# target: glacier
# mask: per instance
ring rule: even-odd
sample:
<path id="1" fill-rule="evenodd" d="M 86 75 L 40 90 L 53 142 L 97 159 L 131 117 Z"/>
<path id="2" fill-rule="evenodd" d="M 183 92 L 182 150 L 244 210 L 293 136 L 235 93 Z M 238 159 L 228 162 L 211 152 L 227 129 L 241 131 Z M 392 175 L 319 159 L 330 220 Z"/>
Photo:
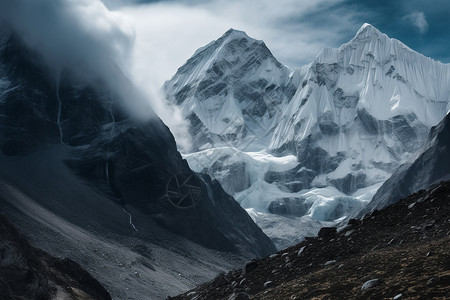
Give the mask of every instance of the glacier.
<path id="1" fill-rule="evenodd" d="M 218 180 L 226 191 L 234 197 L 279 248 L 289 246 L 305 236 L 314 235 L 320 227 L 335 224 L 354 215 L 366 206 L 380 187 L 402 164 L 412 162 L 421 152 L 431 128 L 440 122 L 450 109 L 450 66 L 419 54 L 396 39 L 390 38 L 369 24 L 364 24 L 350 41 L 335 49 L 325 48 L 307 65 L 292 69 L 278 62 L 263 42 L 252 38 L 242 31 L 231 29 L 218 39 L 199 49 L 162 88 L 169 102 L 178 105 L 189 122 L 193 143 L 192 152 L 183 154 L 193 171 L 205 173 Z"/>

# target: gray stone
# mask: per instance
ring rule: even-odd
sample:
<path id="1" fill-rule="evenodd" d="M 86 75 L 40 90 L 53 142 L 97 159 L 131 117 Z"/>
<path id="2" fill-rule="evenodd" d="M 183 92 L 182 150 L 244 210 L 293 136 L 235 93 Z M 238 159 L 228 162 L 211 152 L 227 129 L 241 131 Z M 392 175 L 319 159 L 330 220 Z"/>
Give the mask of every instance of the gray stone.
<path id="1" fill-rule="evenodd" d="M 336 236 L 337 232 L 336 228 L 334 227 L 323 227 L 319 230 L 318 235 L 319 238 L 331 237 Z"/>
<path id="2" fill-rule="evenodd" d="M 306 246 L 302 246 L 304 247 L 300 248 L 297 254 L 299 257 L 301 255 L 306 248 Z"/>
<path id="3" fill-rule="evenodd" d="M 379 279 L 375 278 L 376 279 L 372 279 L 365 282 L 361 288 L 361 291 L 364 291 L 368 289 L 379 285 L 380 283 Z"/>
<path id="4" fill-rule="evenodd" d="M 254 260 L 250 262 L 247 262 L 245 266 L 243 267 L 242 271 L 242 275 L 244 275 L 244 276 L 249 273 L 255 270 L 258 266 L 258 264 L 256 260 Z"/>

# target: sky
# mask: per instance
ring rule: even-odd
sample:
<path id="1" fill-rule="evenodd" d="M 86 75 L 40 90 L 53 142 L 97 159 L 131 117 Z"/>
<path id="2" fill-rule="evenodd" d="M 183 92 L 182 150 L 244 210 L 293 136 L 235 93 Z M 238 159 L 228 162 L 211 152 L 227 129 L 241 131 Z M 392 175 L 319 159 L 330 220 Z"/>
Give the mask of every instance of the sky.
<path id="1" fill-rule="evenodd" d="M 118 86 L 111 76 L 114 66 L 120 68 L 135 84 L 151 107 L 169 127 L 182 148 L 188 149 L 187 124 L 176 107 L 167 104 L 160 90 L 164 82 L 172 77 L 197 49 L 218 38 L 230 28 L 243 30 L 251 37 L 264 41 L 277 59 L 282 63 L 292 68 L 300 67 L 310 62 L 325 47 L 338 47 L 352 38 L 364 23 L 370 23 L 389 36 L 400 40 L 413 49 L 425 55 L 445 63 L 450 63 L 450 21 L 450 0 L 285 0 L 162 0 L 158 1 L 140 0 L 0 0 L 0 31 L 6 28 L 1 24 L 6 23 L 20 33 L 31 47 L 40 52 L 51 66 L 79 68 L 81 73 L 110 78 L 111 86 Z M 134 110 L 143 111 L 138 104 Z"/>
<path id="2" fill-rule="evenodd" d="M 152 55 L 159 58 L 151 66 L 160 71 L 160 77 L 157 81 L 162 82 L 172 76 L 176 71 L 198 48 L 219 37 L 230 28 L 242 30 L 252 37 L 263 40 L 278 60 L 292 68 L 299 67 L 312 61 L 323 47 L 338 47 L 352 38 L 363 23 L 370 23 L 389 36 L 400 40 L 413 49 L 425 55 L 446 63 L 450 63 L 450 23 L 447 19 L 450 15 L 450 1 L 446 0 L 314 0 L 281 0 L 277 1 L 267 0 L 164 0 L 160 1 L 130 0 L 103 0 L 111 10 L 117 10 L 129 16 L 136 29 L 136 49 L 143 51 L 142 43 L 150 47 L 145 50 L 145 55 Z"/>

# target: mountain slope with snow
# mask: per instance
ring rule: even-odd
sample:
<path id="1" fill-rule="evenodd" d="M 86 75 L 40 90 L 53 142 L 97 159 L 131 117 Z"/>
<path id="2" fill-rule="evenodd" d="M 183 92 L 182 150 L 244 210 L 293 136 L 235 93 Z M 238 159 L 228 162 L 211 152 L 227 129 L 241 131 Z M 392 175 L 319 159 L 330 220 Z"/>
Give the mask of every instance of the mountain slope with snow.
<path id="1" fill-rule="evenodd" d="M 301 219 L 307 217 L 319 222 L 332 222 L 356 213 L 370 200 L 380 186 L 401 164 L 410 162 L 417 156 L 425 142 L 430 128 L 438 123 L 450 109 L 450 66 L 433 60 L 415 52 L 399 41 L 388 37 L 369 24 L 364 24 L 353 39 L 337 49 L 325 49 L 309 64 L 293 71 L 277 62 L 261 41 L 254 40 L 241 32 L 230 30 L 217 40 L 198 50 L 163 87 L 168 99 L 181 107 L 185 115 L 190 121 L 194 144 L 194 152 L 184 154 L 191 167 L 216 179 L 247 209 L 255 209 L 262 214 L 275 213 L 304 224 Z M 264 163 L 255 160 L 238 158 L 255 156 L 251 153 L 265 156 Z M 295 240 L 284 239 L 278 246 L 286 246 Z M 242 94 L 243 87 L 251 92 Z M 267 225 L 266 231 L 275 224 Z"/>

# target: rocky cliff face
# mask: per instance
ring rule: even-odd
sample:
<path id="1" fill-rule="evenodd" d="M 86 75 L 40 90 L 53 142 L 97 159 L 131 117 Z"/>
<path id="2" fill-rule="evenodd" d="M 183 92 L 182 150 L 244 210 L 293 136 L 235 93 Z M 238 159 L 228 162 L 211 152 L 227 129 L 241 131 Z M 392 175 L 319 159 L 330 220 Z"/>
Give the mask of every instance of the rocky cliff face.
<path id="1" fill-rule="evenodd" d="M 246 208 L 253 208 L 262 213 L 267 213 L 269 207 L 287 207 L 270 211 L 298 217 L 307 216 L 322 222 L 332 221 L 355 213 L 367 203 L 385 180 L 402 164 L 414 159 L 425 142 L 430 128 L 438 123 L 449 109 L 450 67 L 415 52 L 399 41 L 388 37 L 369 24 L 364 24 L 352 40 L 337 49 L 325 49 L 308 65 L 293 71 L 278 63 L 261 41 L 254 40 L 242 32 L 231 30 L 212 43 L 198 50 L 163 87 L 168 99 L 180 106 L 191 123 L 195 152 L 186 154 L 189 164 L 197 171 L 205 172 L 218 180 Z M 306 209 L 297 209 L 298 203 L 304 203 Z M 238 179 L 232 174 L 241 174 Z"/>

